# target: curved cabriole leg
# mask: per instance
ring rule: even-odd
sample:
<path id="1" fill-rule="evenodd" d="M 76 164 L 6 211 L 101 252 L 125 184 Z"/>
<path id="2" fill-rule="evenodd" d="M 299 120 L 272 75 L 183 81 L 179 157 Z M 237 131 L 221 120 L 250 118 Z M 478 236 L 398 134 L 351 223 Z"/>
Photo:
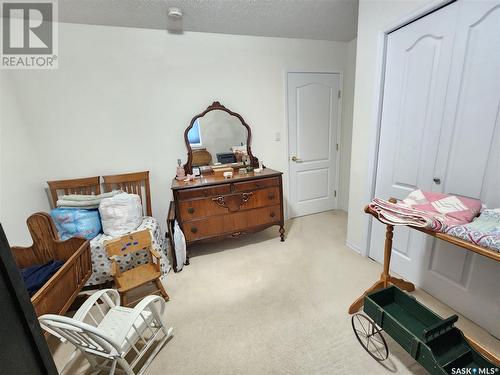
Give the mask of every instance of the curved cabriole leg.
<path id="1" fill-rule="evenodd" d="M 280 241 L 283 242 L 284 242 L 285 238 L 285 228 L 282 226 L 281 225 L 279 230 L 280 236 Z"/>

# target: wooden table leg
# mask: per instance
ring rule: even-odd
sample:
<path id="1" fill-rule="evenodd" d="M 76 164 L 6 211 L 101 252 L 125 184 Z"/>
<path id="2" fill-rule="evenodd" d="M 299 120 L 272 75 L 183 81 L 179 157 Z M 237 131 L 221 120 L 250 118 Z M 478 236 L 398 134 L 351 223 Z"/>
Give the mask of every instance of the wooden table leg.
<path id="1" fill-rule="evenodd" d="M 411 292 L 415 290 L 414 284 L 390 275 L 390 261 L 392 252 L 393 234 L 394 226 L 390 225 L 387 225 L 386 230 L 386 235 L 384 247 L 384 254 L 383 271 L 379 280 L 373 286 L 368 289 L 349 306 L 349 314 L 352 314 L 360 310 L 363 305 L 365 296 L 369 293 L 389 286 L 390 285 L 394 285 L 406 291 Z"/>
<path id="2" fill-rule="evenodd" d="M 382 289 L 384 286 L 384 282 L 380 280 L 373 285 L 373 286 L 368 289 L 350 305 L 349 310 L 349 314 L 353 314 L 358 311 L 360 310 L 364 303 L 364 299 L 367 294 L 378 289 Z"/>
<path id="3" fill-rule="evenodd" d="M 406 281 L 402 279 L 391 276 L 389 276 L 388 282 L 390 285 L 394 285 L 405 291 L 409 292 L 413 292 L 415 289 L 415 287 L 413 283 Z"/>

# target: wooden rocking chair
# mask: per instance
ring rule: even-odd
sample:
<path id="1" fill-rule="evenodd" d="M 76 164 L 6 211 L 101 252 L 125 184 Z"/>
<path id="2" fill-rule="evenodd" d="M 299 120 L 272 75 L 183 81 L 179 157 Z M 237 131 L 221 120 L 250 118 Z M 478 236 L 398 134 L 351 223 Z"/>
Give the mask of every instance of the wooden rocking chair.
<path id="1" fill-rule="evenodd" d="M 152 246 L 151 236 L 149 230 L 143 230 L 138 232 L 132 233 L 106 243 L 106 249 L 111 261 L 111 273 L 120 294 L 123 305 L 128 306 L 133 305 L 137 300 L 129 302 L 127 296 L 127 292 L 149 283 L 155 283 L 158 289 L 153 293 L 160 293 L 168 302 L 169 298 L 160 279 L 161 274 L 160 267 L 160 255 Z M 121 256 L 140 251 L 148 251 L 150 263 L 137 266 L 135 268 L 122 272 L 117 262 Z"/>

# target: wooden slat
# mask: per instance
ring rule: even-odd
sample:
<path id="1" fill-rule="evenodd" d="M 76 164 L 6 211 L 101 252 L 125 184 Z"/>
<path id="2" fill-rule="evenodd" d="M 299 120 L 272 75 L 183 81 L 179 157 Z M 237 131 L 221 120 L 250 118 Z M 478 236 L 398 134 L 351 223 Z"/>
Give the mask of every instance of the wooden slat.
<path id="1" fill-rule="evenodd" d="M 149 178 L 149 171 L 145 171 L 143 172 L 139 172 L 124 174 L 103 176 L 104 184 L 104 191 L 109 192 L 115 189 L 119 189 L 132 194 L 138 194 L 144 207 L 146 216 L 152 216 L 150 189 Z M 144 193 L 143 195 L 142 186 L 144 186 Z"/>
<path id="2" fill-rule="evenodd" d="M 59 196 L 58 192 L 61 191 L 65 194 L 93 194 L 97 195 L 101 193 L 100 188 L 100 176 L 94 176 L 96 177 L 81 178 L 75 179 L 63 180 L 47 181 L 51 195 L 53 208 L 55 207 Z"/>

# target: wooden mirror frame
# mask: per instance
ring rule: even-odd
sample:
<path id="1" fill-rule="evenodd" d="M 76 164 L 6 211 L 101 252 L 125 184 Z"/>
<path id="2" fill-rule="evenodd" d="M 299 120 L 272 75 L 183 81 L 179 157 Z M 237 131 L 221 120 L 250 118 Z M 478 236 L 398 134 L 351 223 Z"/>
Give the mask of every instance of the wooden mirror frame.
<path id="1" fill-rule="evenodd" d="M 193 156 L 192 149 L 189 142 L 188 137 L 188 133 L 193 126 L 196 120 L 202 117 L 209 112 L 215 110 L 220 110 L 224 111 L 230 115 L 235 117 L 239 119 L 243 126 L 246 127 L 248 133 L 246 145 L 247 145 L 247 153 L 249 157 L 250 161 L 250 165 L 253 167 L 258 167 L 258 159 L 252 154 L 250 145 L 252 136 L 250 127 L 245 121 L 240 114 L 237 113 L 230 110 L 217 101 L 215 101 L 209 106 L 201 113 L 197 115 L 191 120 L 190 125 L 186 129 L 184 133 L 184 138 L 187 150 L 188 150 L 187 161 L 184 165 L 184 169 L 187 174 L 192 174 L 192 164 Z"/>

